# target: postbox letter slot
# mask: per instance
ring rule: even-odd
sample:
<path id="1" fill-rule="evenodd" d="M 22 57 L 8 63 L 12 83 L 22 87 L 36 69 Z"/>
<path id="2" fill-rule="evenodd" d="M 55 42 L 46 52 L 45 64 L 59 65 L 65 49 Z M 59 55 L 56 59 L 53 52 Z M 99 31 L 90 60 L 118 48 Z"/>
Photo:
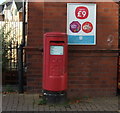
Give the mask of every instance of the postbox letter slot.
<path id="1" fill-rule="evenodd" d="M 64 43 L 64 41 L 50 41 L 50 43 Z"/>

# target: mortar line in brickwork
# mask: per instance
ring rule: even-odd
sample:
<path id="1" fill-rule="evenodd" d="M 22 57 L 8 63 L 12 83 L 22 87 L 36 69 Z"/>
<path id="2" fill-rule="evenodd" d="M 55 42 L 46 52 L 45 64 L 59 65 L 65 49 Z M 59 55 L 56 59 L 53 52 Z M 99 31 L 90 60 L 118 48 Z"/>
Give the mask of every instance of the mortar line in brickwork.
<path id="1" fill-rule="evenodd" d="M 91 53 L 89 52 L 94 53 L 92 52 L 97 53 L 105 52 L 108 53 L 120 53 L 120 50 L 119 49 L 113 50 L 109 50 L 105 49 L 107 50 L 102 49 L 96 50 L 77 50 L 71 49 L 73 50 L 69 50 L 69 52 L 87 52 Z"/>
<path id="2" fill-rule="evenodd" d="M 107 57 L 119 57 L 117 55 L 115 56 L 71 56 L 74 57 L 102 57 L 100 58 Z"/>
<path id="3" fill-rule="evenodd" d="M 119 24 L 118 28 L 119 32 L 118 30 L 119 34 L 117 35 L 119 35 L 118 42 L 118 47 L 120 50 L 120 0 L 119 2 Z"/>
<path id="4" fill-rule="evenodd" d="M 45 28 L 44 25 L 45 21 L 44 20 L 45 8 L 44 9 L 45 5 L 45 1 L 43 4 L 43 35 L 45 31 L 44 28 Z"/>

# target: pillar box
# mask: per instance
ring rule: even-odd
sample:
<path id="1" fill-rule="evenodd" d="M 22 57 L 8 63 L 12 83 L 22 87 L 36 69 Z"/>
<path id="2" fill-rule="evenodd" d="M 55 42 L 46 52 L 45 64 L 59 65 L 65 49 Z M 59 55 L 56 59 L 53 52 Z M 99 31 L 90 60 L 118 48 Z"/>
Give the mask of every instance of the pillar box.
<path id="1" fill-rule="evenodd" d="M 58 99 L 61 99 L 66 96 L 67 84 L 67 78 L 68 74 L 67 67 L 68 51 L 67 40 L 67 34 L 63 33 L 55 32 L 52 32 L 44 34 L 44 46 L 43 63 L 43 75 L 42 88 L 43 86 L 44 95 L 46 99 L 47 100 L 51 102 L 58 102 Z"/>

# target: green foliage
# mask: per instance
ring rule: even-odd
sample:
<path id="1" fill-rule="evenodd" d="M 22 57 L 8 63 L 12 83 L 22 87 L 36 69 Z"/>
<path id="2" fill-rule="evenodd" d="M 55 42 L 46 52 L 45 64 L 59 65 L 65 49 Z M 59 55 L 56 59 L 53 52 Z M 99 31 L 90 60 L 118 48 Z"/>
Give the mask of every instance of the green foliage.
<path id="1" fill-rule="evenodd" d="M 45 105 L 46 103 L 46 99 L 44 98 L 40 98 L 38 101 L 38 105 Z"/>
<path id="2" fill-rule="evenodd" d="M 0 39 L 1 37 L 0 42 L 0 46 L 2 46 L 2 51 L 1 49 L 0 53 L 2 53 L 2 70 L 3 72 L 8 70 L 8 63 L 10 59 L 9 60 L 10 49 L 14 40 L 14 36 L 11 35 L 12 28 L 11 30 L 11 28 L 7 28 L 7 24 L 5 24 L 1 27 L 0 32 Z"/>
<path id="3" fill-rule="evenodd" d="M 15 92 L 15 90 L 9 85 L 8 84 L 5 88 L 6 92 Z"/>
<path id="4" fill-rule="evenodd" d="M 56 105 L 61 106 L 67 107 L 70 106 L 70 100 L 67 100 L 64 102 Z"/>

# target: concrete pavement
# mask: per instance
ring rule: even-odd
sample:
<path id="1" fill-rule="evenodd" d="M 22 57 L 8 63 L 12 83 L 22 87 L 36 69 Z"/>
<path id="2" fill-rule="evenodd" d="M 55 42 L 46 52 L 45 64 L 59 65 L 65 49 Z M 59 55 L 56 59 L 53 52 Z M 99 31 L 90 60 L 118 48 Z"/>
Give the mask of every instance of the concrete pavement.
<path id="1" fill-rule="evenodd" d="M 79 102 L 75 103 L 72 103 L 60 105 L 38 105 L 40 99 L 38 94 L 3 94 L 2 97 L 2 111 L 118 111 L 118 96 L 110 97 L 100 97 L 85 99 L 80 99 Z"/>

